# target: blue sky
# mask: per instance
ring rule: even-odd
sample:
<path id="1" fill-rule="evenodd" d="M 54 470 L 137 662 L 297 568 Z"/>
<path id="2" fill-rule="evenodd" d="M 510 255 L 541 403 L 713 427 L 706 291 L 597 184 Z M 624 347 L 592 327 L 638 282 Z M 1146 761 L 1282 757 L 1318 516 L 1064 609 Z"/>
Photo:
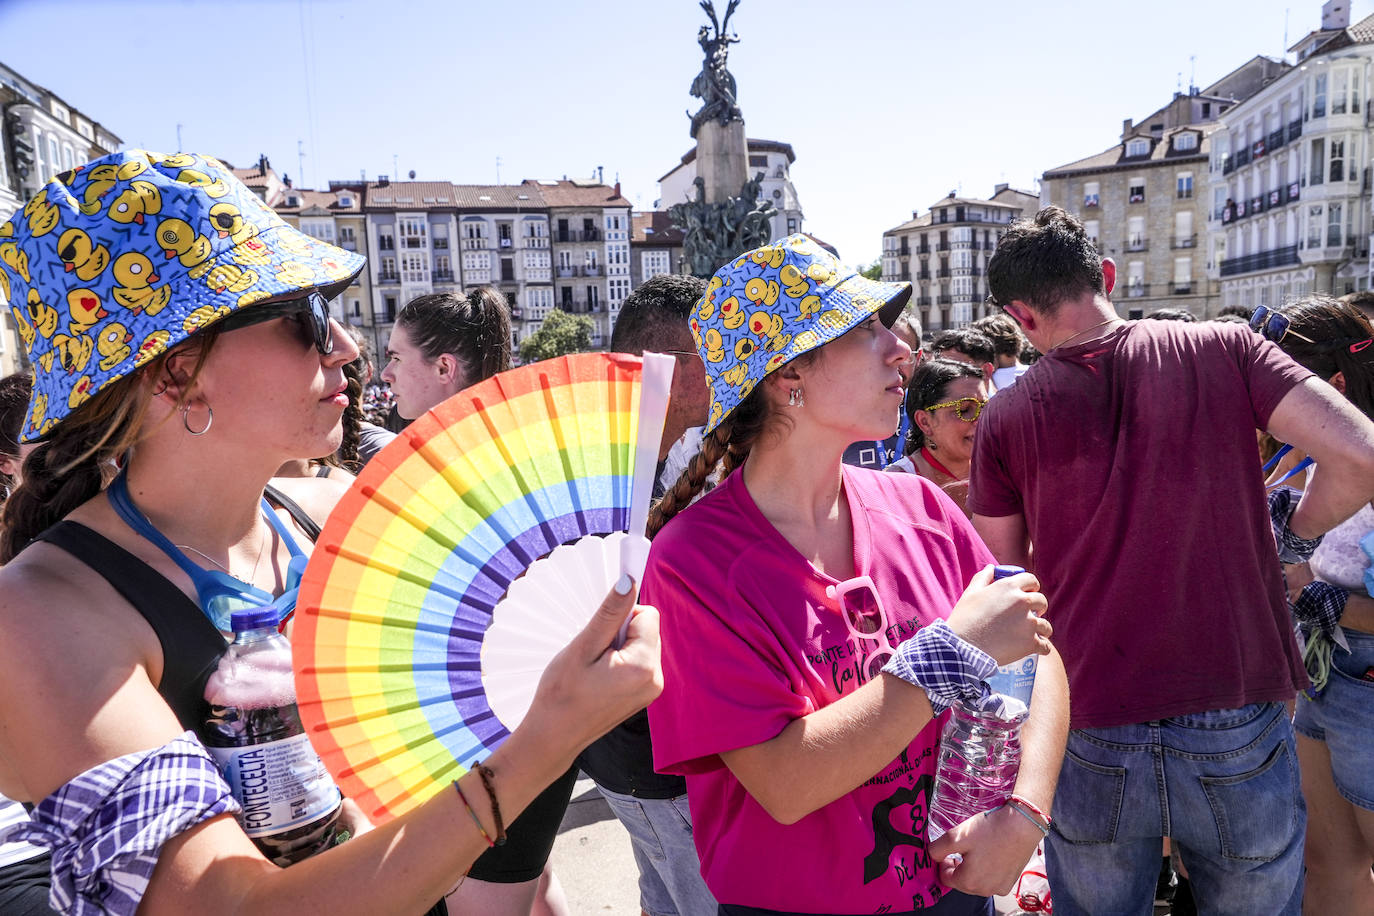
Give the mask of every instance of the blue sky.
<path id="1" fill-rule="evenodd" d="M 300 0 L 185 2 L 141 0 L 0 0 L 0 60 L 107 126 L 131 145 L 167 152 L 181 144 L 246 166 L 262 152 L 300 185 L 323 187 L 329 179 L 385 174 L 480 184 L 500 180 L 589 176 L 598 165 L 640 209 L 652 207 L 658 180 L 692 144 L 685 110 L 697 107 L 687 91 L 702 62 L 694 34 L 706 18 L 693 0 L 525 0 L 521 2 Z M 731 24 L 741 39 L 729 55 L 749 135 L 790 142 L 798 155 L 792 172 L 810 232 L 835 244 L 847 263 L 871 262 L 880 252 L 882 233 L 951 191 L 986 197 L 998 181 L 1030 190 L 1043 170 L 1099 151 L 1116 142 L 1123 118 L 1143 119 L 1194 78 L 1203 87 L 1256 54 L 1282 55 L 1286 25 L 1289 44 L 1320 24 L 1318 0 L 1099 2 L 902 2 L 875 0 L 743 0 Z M 1352 0 L 1352 22 L 1374 11 L 1374 0 Z M 305 153 L 302 183 L 298 141 Z"/>

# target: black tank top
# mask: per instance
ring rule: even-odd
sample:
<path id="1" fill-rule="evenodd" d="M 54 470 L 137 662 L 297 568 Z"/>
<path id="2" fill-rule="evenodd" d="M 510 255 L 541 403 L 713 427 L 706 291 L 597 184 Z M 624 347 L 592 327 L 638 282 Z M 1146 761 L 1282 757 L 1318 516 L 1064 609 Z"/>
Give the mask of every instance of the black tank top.
<path id="1" fill-rule="evenodd" d="M 163 670 L 158 689 L 184 728 L 198 732 L 208 710 L 204 697 L 205 684 L 227 647 L 226 639 L 210 622 L 198 606 L 166 578 L 144 562 L 102 535 L 77 522 L 61 521 L 34 538 L 53 544 L 80 560 L 104 578 L 145 618 L 158 637 L 163 653 Z"/>
<path id="2" fill-rule="evenodd" d="M 163 656 L 163 672 L 158 689 L 183 727 L 198 732 L 209 710 L 204 698 L 205 685 L 229 643 L 204 614 L 196 603 L 157 571 L 115 543 L 80 523 L 62 520 L 34 538 L 58 546 L 97 572 L 143 616 L 159 638 Z M 269 484 L 264 493 L 270 501 L 286 510 L 313 541 L 319 538 L 320 526 L 297 504 Z"/>

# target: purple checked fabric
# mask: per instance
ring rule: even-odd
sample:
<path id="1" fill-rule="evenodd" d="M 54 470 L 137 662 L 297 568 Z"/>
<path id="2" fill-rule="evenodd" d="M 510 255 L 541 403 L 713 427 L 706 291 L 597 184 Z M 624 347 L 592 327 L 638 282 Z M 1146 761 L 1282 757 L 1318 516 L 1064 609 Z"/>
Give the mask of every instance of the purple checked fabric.
<path id="1" fill-rule="evenodd" d="M 186 829 L 220 814 L 239 811 L 213 760 L 190 731 L 164 746 L 114 759 L 81 773 L 38 804 L 31 813 L 31 821 L 11 827 L 0 839 L 22 840 L 48 848 L 52 855 L 51 904 L 61 912 L 89 916 L 96 914 L 135 914 L 164 843 Z"/>

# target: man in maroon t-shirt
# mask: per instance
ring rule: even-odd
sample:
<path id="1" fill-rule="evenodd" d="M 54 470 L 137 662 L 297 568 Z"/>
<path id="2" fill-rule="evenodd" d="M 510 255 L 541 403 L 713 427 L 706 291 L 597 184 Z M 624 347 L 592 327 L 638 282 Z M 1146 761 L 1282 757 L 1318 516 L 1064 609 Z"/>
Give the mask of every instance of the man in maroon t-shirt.
<path id="1" fill-rule="evenodd" d="M 1013 225 L 988 266 L 991 299 L 1015 319 L 1044 356 L 1012 387 L 988 402 L 977 431 L 968 500 L 975 526 L 999 561 L 1033 567 L 1047 595 L 1071 690 L 1071 731 L 1053 812 L 1056 824 L 1047 845 L 1053 900 L 1059 914 L 1148 913 L 1159 865 L 1160 836 L 1171 836 L 1182 850 L 1203 913 L 1300 913 L 1305 813 L 1298 789 L 1293 733 L 1283 703 L 1307 684 L 1288 615 L 1254 434 L 1260 428 L 1314 456 L 1321 469 L 1288 521 L 1292 536 L 1315 539 L 1374 497 L 1374 425 L 1270 343 L 1240 324 L 1122 321 L 1107 298 L 1116 268 L 1097 254 L 1079 222 L 1053 206 Z"/>

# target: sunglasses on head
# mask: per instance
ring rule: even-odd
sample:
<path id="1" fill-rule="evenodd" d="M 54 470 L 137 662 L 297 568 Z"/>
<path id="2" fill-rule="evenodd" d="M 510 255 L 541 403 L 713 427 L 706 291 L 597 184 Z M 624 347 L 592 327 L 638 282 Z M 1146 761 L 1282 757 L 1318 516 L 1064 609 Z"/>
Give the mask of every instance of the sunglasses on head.
<path id="1" fill-rule="evenodd" d="M 321 355 L 330 355 L 333 351 L 332 326 L 326 301 L 319 291 L 312 290 L 302 298 L 251 305 L 237 310 L 214 325 L 221 332 L 231 331 L 280 318 L 288 318 L 298 323 L 303 342 L 312 344 Z"/>
<path id="2" fill-rule="evenodd" d="M 987 402 L 986 399 L 970 396 L 940 403 L 923 409 L 932 413 L 943 408 L 950 407 L 954 408 L 959 419 L 968 423 L 976 421 L 980 415 L 981 411 Z"/>
<path id="3" fill-rule="evenodd" d="M 1348 349 L 1351 354 L 1357 354 L 1369 348 L 1374 342 L 1374 338 L 1350 338 L 1327 341 L 1316 341 L 1294 330 L 1288 317 L 1265 306 L 1258 306 L 1250 319 L 1250 329 L 1278 345 L 1289 335 L 1324 350 Z"/>

